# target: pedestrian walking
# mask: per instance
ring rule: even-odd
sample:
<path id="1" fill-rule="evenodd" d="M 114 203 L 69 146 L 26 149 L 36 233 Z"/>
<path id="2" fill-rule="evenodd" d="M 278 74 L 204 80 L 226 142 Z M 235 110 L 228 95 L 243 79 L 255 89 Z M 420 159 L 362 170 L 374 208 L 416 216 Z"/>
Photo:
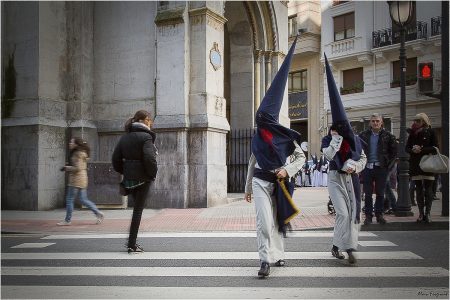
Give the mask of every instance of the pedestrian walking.
<path id="1" fill-rule="evenodd" d="M 125 124 L 125 133 L 120 139 L 114 150 L 112 157 L 112 164 L 115 171 L 123 175 L 124 178 L 121 184 L 124 190 L 131 195 L 134 201 L 133 213 L 129 231 L 128 246 L 128 253 L 139 253 L 144 251 L 141 245 L 137 244 L 137 236 L 146 200 L 151 184 L 156 178 L 158 168 L 156 159 L 158 152 L 154 144 L 156 137 L 155 133 L 151 129 L 153 123 L 150 113 L 144 110 L 140 110 L 135 113 L 134 117 L 129 119 Z"/>
<path id="2" fill-rule="evenodd" d="M 430 216 L 433 198 L 433 185 L 435 178 L 435 174 L 426 172 L 421 169 L 419 165 L 422 157 L 427 154 L 436 154 L 436 150 L 435 147 L 438 148 L 438 144 L 436 136 L 433 129 L 431 127 L 431 123 L 428 117 L 425 113 L 420 113 L 415 116 L 414 121 L 411 127 L 411 132 L 408 138 L 405 148 L 410 155 L 410 174 L 411 178 L 414 182 L 416 189 L 416 199 L 419 211 L 419 216 L 416 222 L 423 222 L 428 223 L 432 221 Z"/>
<path id="3" fill-rule="evenodd" d="M 66 196 L 66 219 L 56 224 L 60 226 L 70 226 L 74 207 L 74 202 L 77 195 L 79 195 L 80 202 L 94 213 L 96 217 L 96 223 L 101 224 L 104 218 L 104 214 L 100 212 L 94 203 L 88 199 L 87 194 L 88 179 L 87 172 L 87 163 L 90 153 L 90 149 L 86 141 L 77 137 L 72 137 L 69 143 L 70 156 L 69 158 L 70 164 L 67 165 L 61 168 L 61 171 L 64 171 L 68 173 L 68 180 Z"/>
<path id="4" fill-rule="evenodd" d="M 354 133 L 348 120 L 343 106 L 327 59 L 325 54 L 326 71 L 332 117 L 333 124 L 330 129 L 329 134 L 322 139 L 321 149 L 329 163 L 328 184 L 328 190 L 336 215 L 333 236 L 333 245 L 331 250 L 331 254 L 338 259 L 343 259 L 345 255 L 342 255 L 341 250 L 345 250 L 348 255 L 348 261 L 352 264 L 356 263 L 356 257 L 354 253 L 357 249 L 360 224 L 360 213 L 361 209 L 360 186 L 358 174 L 364 169 L 367 159 L 362 148 L 361 141 Z"/>
<path id="5" fill-rule="evenodd" d="M 384 211 L 384 203 L 386 184 L 390 167 L 393 165 L 397 155 L 397 145 L 395 136 L 383 128 L 383 119 L 380 113 L 373 113 L 370 119 L 370 129 L 364 131 L 360 134 L 360 138 L 365 142 L 365 151 L 367 154 L 367 163 L 363 174 L 364 178 L 364 182 L 363 186 L 365 198 L 365 219 L 364 224 L 371 224 L 373 216 L 373 200 L 372 196 L 373 184 L 375 187 L 376 198 L 375 201 L 375 211 L 376 221 L 380 224 L 385 224 Z"/>
<path id="6" fill-rule="evenodd" d="M 290 64 L 297 39 L 296 37 L 280 69 L 276 75 L 269 89 L 263 99 L 256 113 L 257 130 L 252 140 L 251 146 L 252 152 L 249 163 L 247 179 L 245 189 L 245 200 L 251 204 L 253 193 L 256 212 L 256 226 L 258 249 L 260 264 L 259 277 L 264 278 L 270 274 L 270 264 L 274 262 L 276 266 L 285 266 L 283 236 L 290 225 L 290 220 L 298 214 L 298 210 L 293 203 L 292 197 L 293 187 L 289 185 L 289 178 L 295 175 L 302 167 L 306 159 L 304 153 L 299 146 L 301 142 L 299 133 L 283 126 L 278 121 Z"/>

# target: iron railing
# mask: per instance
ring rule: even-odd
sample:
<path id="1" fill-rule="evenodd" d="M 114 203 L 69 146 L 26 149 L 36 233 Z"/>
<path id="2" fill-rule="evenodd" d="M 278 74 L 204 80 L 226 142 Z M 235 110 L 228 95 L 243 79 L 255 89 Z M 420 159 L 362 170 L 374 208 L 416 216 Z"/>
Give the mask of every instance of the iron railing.
<path id="1" fill-rule="evenodd" d="M 244 193 L 247 174 L 248 164 L 251 153 L 251 139 L 255 133 L 255 129 L 252 128 L 248 129 L 239 129 L 231 130 L 227 135 L 227 191 L 230 193 Z"/>
<path id="2" fill-rule="evenodd" d="M 441 28 L 442 24 L 441 22 L 441 18 L 440 16 L 436 16 L 438 17 L 431 18 L 431 36 L 440 35 L 441 33 Z"/>
<path id="3" fill-rule="evenodd" d="M 400 43 L 400 30 L 392 30 L 392 28 L 387 28 L 382 30 L 374 31 L 372 35 L 373 48 L 377 48 L 399 43 Z M 405 41 L 410 41 L 418 39 L 427 39 L 427 22 L 418 21 L 412 26 L 408 26 L 406 29 L 406 37 Z"/>

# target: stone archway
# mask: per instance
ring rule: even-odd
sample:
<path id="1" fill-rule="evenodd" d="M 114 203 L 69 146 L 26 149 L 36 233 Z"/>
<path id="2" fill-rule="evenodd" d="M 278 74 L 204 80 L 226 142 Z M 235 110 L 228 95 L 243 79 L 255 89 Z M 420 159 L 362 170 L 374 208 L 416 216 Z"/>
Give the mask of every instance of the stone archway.
<path id="1" fill-rule="evenodd" d="M 227 148 L 228 192 L 243 192 L 247 165 L 250 154 L 250 142 L 255 122 L 254 117 L 262 98 L 270 84 L 278 68 L 280 55 L 279 50 L 277 28 L 275 21 L 273 6 L 272 2 L 259 2 L 249 1 L 243 2 L 227 1 L 225 5 L 225 12 L 224 16 L 227 20 L 224 30 L 224 96 L 227 101 L 227 118 L 232 132 L 228 133 Z"/>
<path id="2" fill-rule="evenodd" d="M 249 1 L 243 2 L 227 1 L 225 5 L 225 17 L 228 21 L 225 25 L 224 37 L 225 59 L 224 64 L 225 72 L 224 93 L 227 100 L 227 117 L 232 129 L 251 128 L 254 124 L 254 115 L 257 108 L 274 75 L 273 70 L 278 69 L 278 58 L 282 55 L 279 51 L 277 28 L 274 19 L 273 3 L 269 2 L 257 2 Z"/>

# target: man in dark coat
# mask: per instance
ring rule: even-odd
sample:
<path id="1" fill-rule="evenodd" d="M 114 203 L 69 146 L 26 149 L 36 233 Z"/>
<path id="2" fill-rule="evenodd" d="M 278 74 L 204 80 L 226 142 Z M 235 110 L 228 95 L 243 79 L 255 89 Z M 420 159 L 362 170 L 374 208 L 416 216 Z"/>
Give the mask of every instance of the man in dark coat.
<path id="1" fill-rule="evenodd" d="M 384 212 L 384 201 L 386 184 L 389 172 L 394 164 L 397 154 L 397 144 L 395 136 L 383 128 L 383 120 L 381 114 L 373 113 L 370 119 L 370 128 L 359 135 L 361 139 L 365 142 L 365 151 L 368 161 L 365 169 L 363 173 L 363 187 L 365 198 L 365 219 L 364 224 L 371 224 L 373 215 L 373 203 L 372 199 L 373 187 L 375 185 L 376 198 L 375 203 L 375 214 L 377 222 L 384 225 L 386 222 L 383 216 Z"/>

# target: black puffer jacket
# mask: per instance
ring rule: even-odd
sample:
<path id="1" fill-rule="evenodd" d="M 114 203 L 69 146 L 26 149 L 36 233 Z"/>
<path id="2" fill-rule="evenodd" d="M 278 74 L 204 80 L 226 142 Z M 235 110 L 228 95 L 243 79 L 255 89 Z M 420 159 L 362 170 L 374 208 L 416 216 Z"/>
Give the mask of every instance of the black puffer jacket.
<path id="1" fill-rule="evenodd" d="M 133 123 L 129 132 L 122 136 L 119 141 L 114 150 L 112 158 L 112 164 L 115 171 L 124 175 L 126 180 L 130 180 L 151 181 L 155 179 L 158 170 L 156 158 L 157 154 L 157 150 L 154 144 L 156 135 L 144 125 L 140 123 Z"/>
<path id="2" fill-rule="evenodd" d="M 436 154 L 436 151 L 434 147 L 438 148 L 438 144 L 437 139 L 434 132 L 431 128 L 424 128 L 416 134 L 410 133 L 406 144 L 405 149 L 410 155 L 409 164 L 410 162 L 410 176 L 416 176 L 421 175 L 430 176 L 434 176 L 434 174 L 425 172 L 420 169 L 419 164 L 422 157 L 427 154 Z M 422 146 L 422 151 L 417 154 L 412 151 L 412 147 L 415 145 Z"/>
<path id="3" fill-rule="evenodd" d="M 377 151 L 377 157 L 380 164 L 380 167 L 385 168 L 390 168 L 397 156 L 397 144 L 395 136 L 389 132 L 382 128 L 379 133 L 379 137 Z M 368 158 L 369 157 L 370 151 L 369 146 L 370 148 L 370 139 L 372 132 L 371 128 L 361 133 L 359 136 L 366 144 L 364 147 L 364 150 Z"/>

